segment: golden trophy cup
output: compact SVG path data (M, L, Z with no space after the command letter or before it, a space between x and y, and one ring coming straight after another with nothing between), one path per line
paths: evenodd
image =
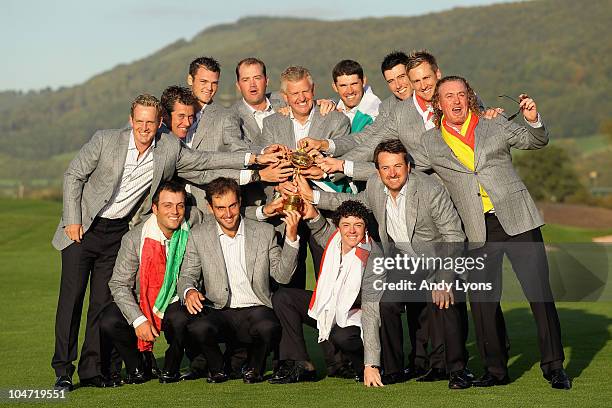
M283 209L286 211L301 211L303 206L303 202L301 196L298 194L289 194L285 199L283 203Z

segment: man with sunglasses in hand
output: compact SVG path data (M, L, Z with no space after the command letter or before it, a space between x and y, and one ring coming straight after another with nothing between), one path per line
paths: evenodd
M473 382L473 386L486 387L509 384L507 365L509 348L504 320L499 301L501 294L501 278L503 255L507 255L528 300L536 323L543 375L555 389L571 389L571 382L563 368L564 354L561 342L561 329L548 277L549 273L546 254L540 229L543 221L530 194L512 164L511 148L531 150L544 148L549 140L548 131L539 115L535 101L525 94L519 95L519 105L525 123L519 124L500 116L492 120L482 120L475 94L465 79L451 75L438 81L432 102L436 127L425 133L422 138L421 165L434 169L448 190L460 216L474 257L482 256L486 259L484 270L470 276L470 281L493 284L489 292L470 292L470 301L477 337L478 348L485 366L484 375Z

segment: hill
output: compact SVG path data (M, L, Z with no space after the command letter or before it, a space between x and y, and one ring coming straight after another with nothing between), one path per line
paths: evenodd
M503 104L495 96L502 93L515 95L527 90L538 102L556 138L594 134L602 121L608 118L611 106L608 94L612 69L609 19L612 9L612 3L602 0L579 2L568 0L543 0L459 9L416 17L371 18L331 22L308 19L252 17L206 29L189 41L180 40L143 59L118 66L77 86L55 90L48 89L24 94L10 91L0 93L0 152L15 158L41 159L76 150L99 128L119 127L125 123L130 101L137 93L148 92L159 95L166 85L184 83L188 64L195 56L214 55L224 66L219 99L228 103L236 98L233 70L236 62L244 57L254 55L266 60L273 90L277 87L279 72L290 64L303 64L311 69L318 84L318 96L332 96L330 68L341 58L353 58L362 63L376 92L382 97L389 95L378 68L383 56L394 49L427 48L437 55L444 73L465 75L489 106Z

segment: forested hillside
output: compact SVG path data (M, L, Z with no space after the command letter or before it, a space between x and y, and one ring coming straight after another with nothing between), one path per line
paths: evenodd
M542 0L454 10L410 18L373 18L335 22L290 18L246 18L232 24L220 25L205 30L189 41L178 41L143 59L114 67L78 86L23 94L12 92L0 92L0 152L7 157L38 160L78 149L97 129L117 127L126 123L131 98L140 93L148 92L158 95L169 84L184 84L189 62L196 56L212 55L222 63L222 81L218 99L227 104L236 98L234 70L236 61L247 56L256 56L266 61L272 89L278 88L278 74L289 64L301 64L311 69L317 83L317 96L331 97L331 68L339 59L350 58L361 62L376 93L383 98L389 96L378 68L384 55L395 49L409 51L415 48L427 48L437 56L444 74L459 74L467 77L486 103L494 106L500 104L510 110L515 108L495 96L502 93L513 95L526 91L535 98L555 138L572 137L593 134L609 116L612 107L609 96L612 73L612 54L610 21L612 2L604 0L577 2L569 0ZM65 58L80 58L67 52Z

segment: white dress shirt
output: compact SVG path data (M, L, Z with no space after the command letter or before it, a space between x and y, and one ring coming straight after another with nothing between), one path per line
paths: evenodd
M140 156L135 144L133 130L129 139L127 152L120 183L115 189L109 201L102 209L99 214L100 217L112 219L118 219L126 217L133 209L142 197L150 188L152 183L154 166L153 155L152 149L156 146L156 141L154 137L151 145Z
M304 124L302 124L295 118L291 109L289 111L289 116L292 122L293 126L295 142L297 147L299 140L300 140L308 136L309 130L312 122L312 118L315 110L314 106Z
M217 230L225 262L230 292L229 308L237 308L263 305L254 292L247 276L247 272L245 254L245 245L244 222L241 221L238 230L233 238L225 234L217 222Z

